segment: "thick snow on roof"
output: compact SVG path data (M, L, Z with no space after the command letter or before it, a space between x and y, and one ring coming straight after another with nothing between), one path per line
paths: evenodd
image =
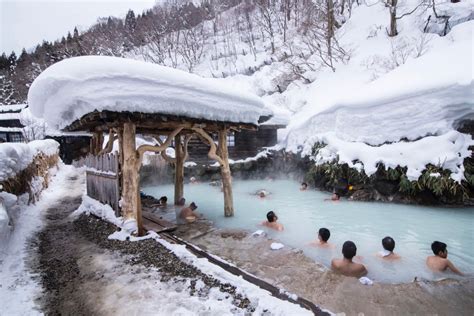
M67 59L52 65L36 78L29 91L28 102L33 114L39 117L44 117L48 124L62 128L86 114L95 110L125 111L167 114L216 121L257 124L260 116L271 114L259 97L236 90L215 79L205 78L178 70L140 61L104 56L84 56Z

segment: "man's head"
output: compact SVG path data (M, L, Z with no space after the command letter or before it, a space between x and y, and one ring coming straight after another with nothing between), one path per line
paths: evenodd
M306 182L304 182L301 184L301 188L303 189L307 189L308 185Z
M180 198L178 201L178 205L182 206L185 205L186 200L185 199L184 197Z
M193 202L190 204L190 208L193 210L197 209L198 208L196 204Z
M259 197L264 198L266 195L264 191L260 191L259 193Z
M327 242L330 237L330 231L326 228L320 228L318 234L320 240L324 242Z
M444 243L439 241L435 241L431 244L431 248L434 254L443 258L446 258L447 256L447 245Z
M394 239L388 236L384 238L383 237L382 242L383 248L388 251L393 252L393 251L395 247L395 243Z
M163 196L158 200L164 203L168 202L167 201L167 197L165 196Z
M355 244L351 241L347 241L343 244L342 251L344 258L351 260L356 254L357 249Z
M268 223L269 222L275 222L278 218L274 212L273 211L269 211L266 216L267 216Z

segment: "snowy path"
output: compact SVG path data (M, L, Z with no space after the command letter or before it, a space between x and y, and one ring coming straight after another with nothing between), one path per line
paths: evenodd
M82 185L77 182L78 178L77 171L73 168L67 166L61 165L57 173L51 180L49 188L43 191L39 202L34 205L20 205L20 210L19 214L14 222L14 229L7 243L6 247L0 256L0 297L1 315L32 315L41 314L38 306L35 301L36 297L40 296L42 291L41 285L37 281L37 274L31 272L29 267L34 264L35 252L35 246L32 240L36 232L40 230L44 225L44 210L52 205L57 203L65 196L80 196L82 192Z

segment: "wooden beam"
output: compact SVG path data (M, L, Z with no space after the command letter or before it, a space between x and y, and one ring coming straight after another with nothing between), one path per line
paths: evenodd
M111 152L113 148L113 144L116 139L117 141L117 136L113 131L112 129L109 129L108 137L108 141L105 147L99 151L99 155Z
M175 139L175 177L174 204L178 206L179 200L183 197L184 191L184 158L185 160L184 153L184 149L181 143L181 136L176 134Z
M123 131L123 149L124 161L122 171L123 180L122 195L122 212L124 220L131 219L135 219L138 227L138 234L140 237L143 233L140 196L139 187L139 170L138 157L136 149L136 133L135 135L136 128L134 123L125 123Z
M159 153L164 150L168 147L175 136L179 134L183 127L178 127L171 133L163 144L159 146L147 145L141 145L137 150L138 159L137 163L140 168L144 153L148 151Z
M222 166L224 162L223 161L217 154L216 151L217 151L217 147L211 136L206 133L202 128L198 127L193 127L193 131L195 131L200 138L201 138L210 145L210 149L208 153L208 157L211 159L215 160Z
M224 201L224 211L225 217L230 217L234 215L233 200L232 183L231 172L229 163L229 159L227 143L227 130L225 127L218 132L219 148L219 152L222 162L221 166L220 166L223 185Z

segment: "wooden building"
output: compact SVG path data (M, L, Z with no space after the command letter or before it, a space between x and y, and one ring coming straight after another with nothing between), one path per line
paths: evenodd
M92 135L87 133L48 133L45 138L48 139L53 139L60 144L60 157L62 161L66 164L70 164L74 161L86 156L89 152L90 148L90 143Z
M23 142L25 141L23 133L25 126L21 121L21 112L28 107L26 104L17 104L13 105L0 105L0 142Z
M283 124L260 124L256 130L251 130L231 131L227 137L227 143L230 159L235 160L243 159L257 155L263 148L273 146L277 144L277 130L286 126ZM189 143L189 160L198 163L206 164L213 162L206 156L209 149L208 144L202 143L198 138L192 138ZM212 135L213 139L217 142L217 135Z

